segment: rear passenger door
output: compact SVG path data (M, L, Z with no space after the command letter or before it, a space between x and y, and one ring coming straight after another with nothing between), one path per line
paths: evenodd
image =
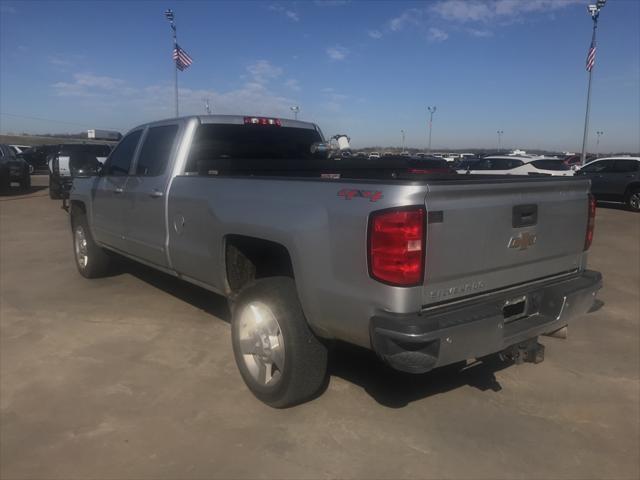
M130 201L131 208L128 213L127 252L155 265L168 267L166 251L166 196L168 184L171 177L172 160L175 156L180 127L177 123L149 127L145 133L135 167L135 170L127 186L127 196Z
M606 182L605 186L607 195L619 199L623 198L627 187L638 174L638 170L640 166L640 162L634 159L616 159L613 168L612 172L606 175Z
M126 213L130 208L125 193L131 168L143 130L137 130L124 137L108 158L100 174L96 181L92 203L92 217L91 222L92 232L98 241L120 250L126 250L125 237L127 233L126 222L127 222Z

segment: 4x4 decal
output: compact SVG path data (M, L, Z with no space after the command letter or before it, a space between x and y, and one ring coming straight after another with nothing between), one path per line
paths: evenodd
M342 197L346 200L351 200L354 198L368 198L370 202L375 202L383 197L383 193L380 191L376 191L353 189L341 189L337 195Z

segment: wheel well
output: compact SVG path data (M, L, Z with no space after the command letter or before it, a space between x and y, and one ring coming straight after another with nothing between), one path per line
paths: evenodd
M84 202L77 200L72 200L69 205L70 207L70 216L73 217L77 215L86 215L86 207L84 203Z
M237 292L246 284L256 279L274 276L281 276L294 277L291 259L288 251L282 244L262 239L240 235L227 235L225 245L225 258L227 282L232 292Z

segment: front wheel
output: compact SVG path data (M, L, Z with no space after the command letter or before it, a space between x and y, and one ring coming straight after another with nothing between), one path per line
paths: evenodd
M290 278L282 277L273 277L256 281L243 289L234 305L232 321L232 340L235 360L245 383L256 397L265 403L276 408L284 408L307 401L320 391L324 383L326 376L328 353L326 346L313 334L306 321L297 294L294 281Z
M637 187L628 192L626 200L626 203L629 209L636 212L640 212L640 188Z

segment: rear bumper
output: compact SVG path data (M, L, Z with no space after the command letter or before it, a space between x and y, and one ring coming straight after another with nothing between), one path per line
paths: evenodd
M384 312L370 319L370 332L372 346L379 356L395 369L412 373L422 373L441 366L472 358L476 358L501 351L511 346L546 333L551 333L565 326L574 318L587 313L593 304L596 293L602 286L602 277L599 272L585 271L571 277L497 293L487 296L413 314L396 314ZM503 308L509 299L526 296L526 306L522 317L515 320L505 320Z

